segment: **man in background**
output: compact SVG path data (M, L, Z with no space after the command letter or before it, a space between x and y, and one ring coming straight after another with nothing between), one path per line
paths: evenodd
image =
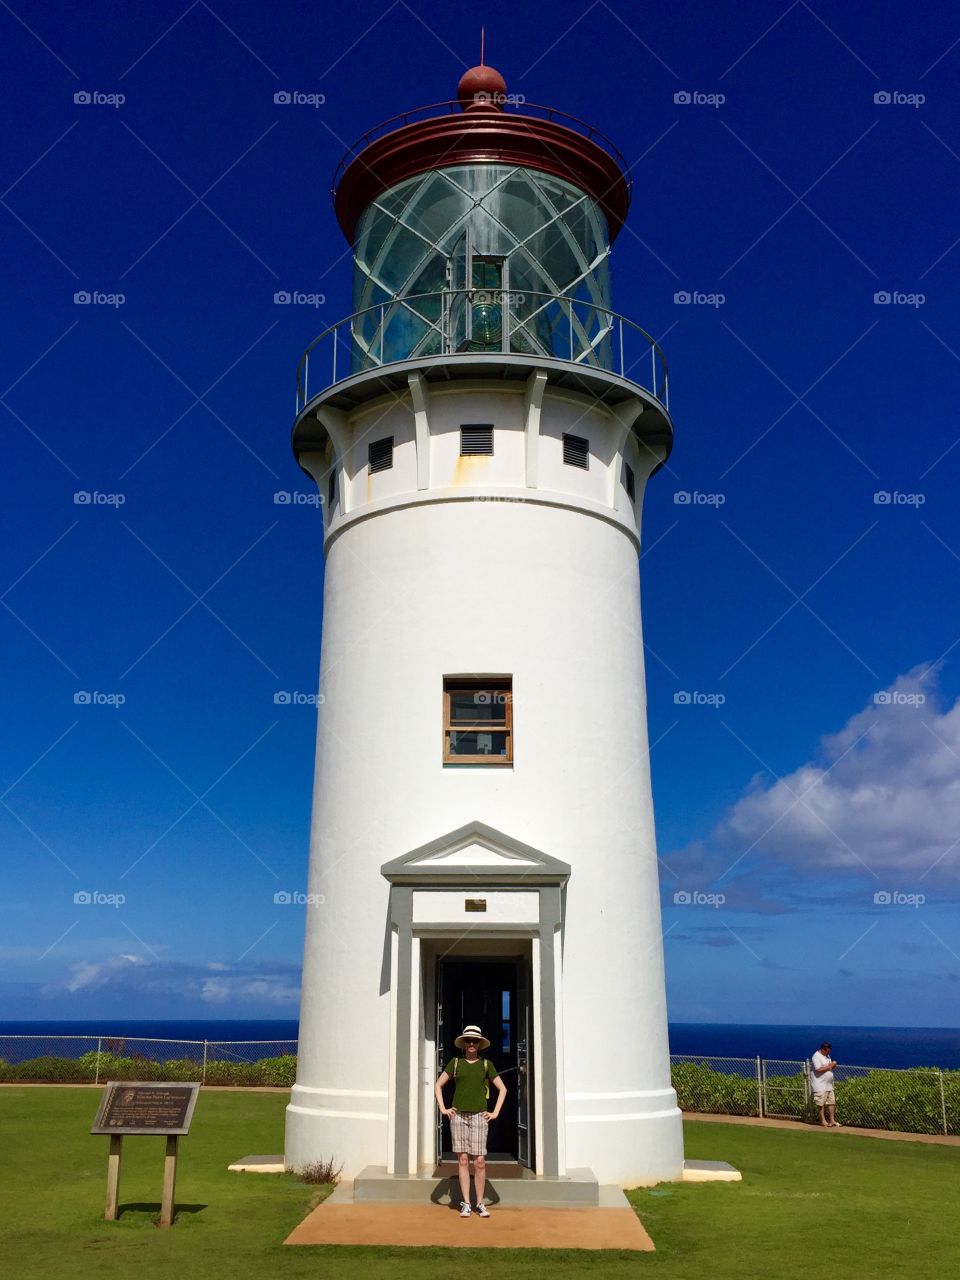
M818 1109L821 1127L840 1127L835 1118L836 1100L834 1086L834 1068L838 1065L832 1057L832 1046L825 1041L811 1057L811 1086L813 1097Z

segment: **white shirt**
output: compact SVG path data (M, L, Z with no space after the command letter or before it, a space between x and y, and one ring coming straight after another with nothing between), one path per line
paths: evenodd
M834 1088L834 1074L832 1070L826 1070L818 1075L816 1073L818 1069L826 1067L832 1059L818 1050L812 1056L812 1063L814 1070L811 1083L813 1093L825 1093Z

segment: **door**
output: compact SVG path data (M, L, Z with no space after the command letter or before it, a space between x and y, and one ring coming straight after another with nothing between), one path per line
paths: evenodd
M517 1019L517 1112L518 1162L527 1167L533 1168L532 1115L531 1099L532 1087L532 1049L529 969L525 962L518 966Z
M494 1064L508 1091L503 1110L491 1127L488 1139L488 1160L530 1162L530 1119L525 1077L520 1076L521 1033L525 1061L529 1056L529 1011L521 1025L521 988L529 988L528 963L525 957L498 957L487 959L440 958L437 963L437 1075L458 1052L453 1043L465 1025L477 1024L492 1043L480 1055ZM449 1122L437 1112L437 1162L455 1159L451 1148ZM520 1125L520 1095L524 1098L523 1138ZM445 1087L448 1106L453 1098L453 1083ZM491 1108L497 1094L491 1085Z

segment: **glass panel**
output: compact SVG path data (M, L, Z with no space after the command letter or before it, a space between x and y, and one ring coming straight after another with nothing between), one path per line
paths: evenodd
M450 756L495 756L505 757L507 753L507 733L503 731L483 732L450 730Z
M506 708L510 696L509 691L501 689L477 690L455 690L450 692L450 712L452 725L459 722L478 723L505 724Z

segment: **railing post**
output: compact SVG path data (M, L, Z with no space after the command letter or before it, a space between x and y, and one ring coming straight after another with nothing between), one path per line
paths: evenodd
M336 383L337 349L338 329L334 327L333 334L333 349L332 372L331 384Z
M379 363L382 368L384 361L384 337L385 315L385 306L381 303L380 312L380 342Z
M569 358L571 362L575 361L573 352L574 348L573 329L573 300L571 296L568 300L569 334Z
M619 342L620 364L620 376L624 378L624 351L623 328L623 319L621 315L619 319Z
M205 1085L207 1071L208 1049L208 1041L205 1039L203 1043L203 1052L202 1075L201 1083Z
M942 1069L938 1069L943 1130L945 1136L949 1134L948 1118L946 1107L944 1081Z
M99 1084L100 1063L102 1048L102 1039L98 1037L97 1044L97 1054L95 1070L95 1084ZM942 1090L942 1078L941 1080L941 1092Z
M304 407L309 400L308 391L309 363L309 352L305 353L304 366Z
M652 390L655 397L657 396L657 378L656 355L656 348L653 344L651 347L652 369Z
M757 1092L758 1098L758 1116L762 1118L765 1114L764 1083L764 1075L760 1056L758 1055L756 1059Z

